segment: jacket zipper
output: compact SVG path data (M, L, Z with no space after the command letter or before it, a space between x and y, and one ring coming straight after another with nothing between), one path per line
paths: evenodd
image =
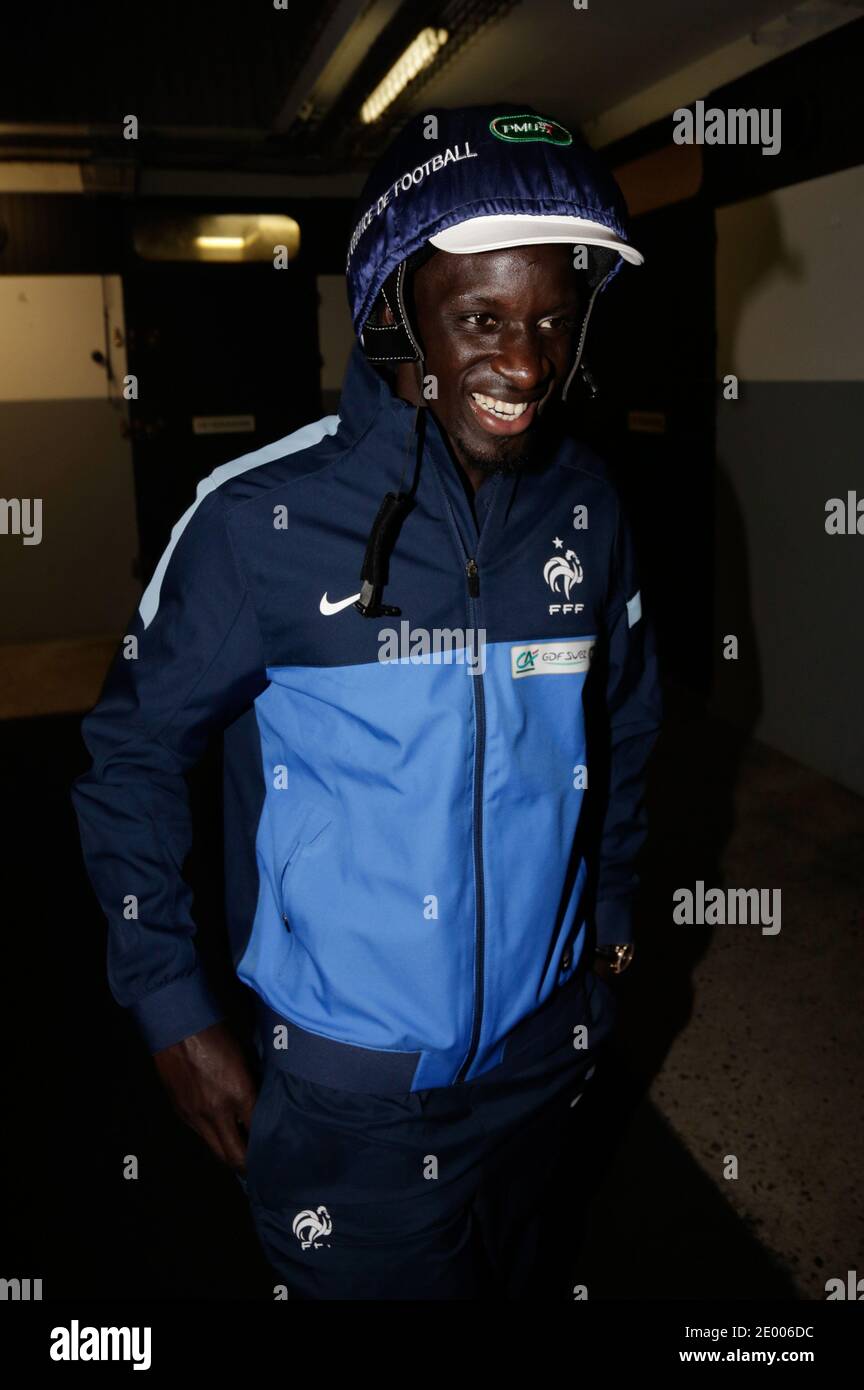
M482 1025L485 983L484 961L485 949L485 888L482 845L483 827L483 782L485 754L486 720L485 690L482 670L470 676L473 682L476 736L474 762L473 819L473 846L475 878L475 940L474 997L471 1034L468 1050L452 1084L457 1084L464 1079L477 1053ZM480 578L476 558L469 556L446 489L436 465L435 473L458 549L463 558L467 582L469 627L472 623L476 633L480 590ZM488 525L489 514L495 504L492 499L483 525ZM479 548L480 538L478 530L477 543Z
M484 970L485 940L485 891L482 844L483 830L483 787L486 723L485 694L482 672L473 672L476 735L474 764L473 837L476 912L475 931L474 1006L469 1048L456 1076L454 1084L463 1081L477 1053L482 1024L485 979ZM478 567L474 557L468 557L465 564L469 598L469 613L476 634L477 602L480 593Z

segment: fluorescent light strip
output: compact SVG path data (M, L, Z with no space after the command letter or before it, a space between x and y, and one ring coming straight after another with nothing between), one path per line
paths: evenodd
M449 37L447 30L428 27L420 32L363 104L360 114L363 122L368 124L376 120L382 113L435 58Z
M246 238L239 236L198 235L195 239L195 245L203 249L239 249L244 247L246 243Z

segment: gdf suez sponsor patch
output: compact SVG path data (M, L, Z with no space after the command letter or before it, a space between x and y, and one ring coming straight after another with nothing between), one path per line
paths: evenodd
M589 670L596 641L595 637L562 641L533 643L511 647L511 674L513 679L535 675L577 673Z

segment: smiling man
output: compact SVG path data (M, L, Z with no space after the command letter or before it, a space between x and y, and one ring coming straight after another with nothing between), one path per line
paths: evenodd
M215 470L175 528L83 732L94 764L72 789L88 868L109 923L109 980L116 999L131 1010L178 1112L244 1183L259 1239L289 1297L304 1299L572 1298L579 1254L570 1218L587 1197L578 1159L591 1139L588 1087L615 1022L616 1002L610 981L631 959L634 859L644 840L643 773L661 718L653 632L642 604L631 536L603 464L568 432L565 409L595 298L624 262L642 259L628 243L624 203L608 171L563 125L525 106L433 111L408 123L369 176L359 204L346 270L356 342L336 414ZM185 777L213 736L224 738L226 911L237 975L257 998L257 1077L202 976L184 864L192 833ZM393 618L424 639L410 654L383 654ZM440 661L442 635L482 649L483 661Z
M547 243L496 251L457 255L440 252L415 272L412 284L419 338L429 346L424 369L438 385L432 411L449 440L455 458L474 488L493 472L513 473L548 458L554 448L560 393L572 364L575 338L587 311L586 273L574 268L573 246ZM415 405L422 403L415 371L405 363L397 371L398 395ZM500 353L501 338L523 343L522 351ZM385 302L381 322L394 325L395 318Z

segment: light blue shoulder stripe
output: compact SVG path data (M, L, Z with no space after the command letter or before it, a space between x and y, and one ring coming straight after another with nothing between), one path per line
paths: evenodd
M209 476L198 483L195 500L172 528L170 539L141 598L138 610L146 630L157 613L162 582L174 549L199 504L210 493L226 481L244 472L291 453L313 447L326 435L335 433L340 422L339 415L329 415L305 426L279 440L218 466Z

